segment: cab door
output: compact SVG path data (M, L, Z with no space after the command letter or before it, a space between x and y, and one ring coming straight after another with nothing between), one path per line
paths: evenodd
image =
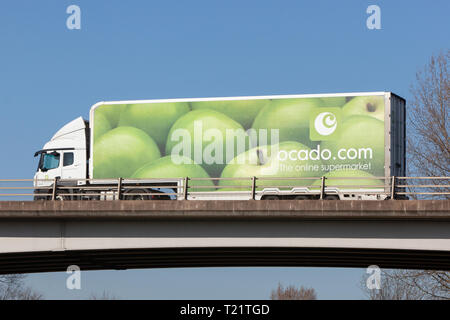
M62 155L61 175L61 179L81 179L85 178L86 174L86 157L85 150L72 150L68 151L64 151Z
M39 165L38 170L35 177L38 179L44 179L50 181L42 181L42 185L49 185L53 183L53 179L57 178L61 178L61 169L62 165L61 163L62 153L54 151L52 152L42 153Z

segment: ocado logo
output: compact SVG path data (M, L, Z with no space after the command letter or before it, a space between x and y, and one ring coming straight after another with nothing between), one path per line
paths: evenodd
M333 113L329 112L323 112L319 114L318 114L314 121L314 126L317 133L323 136L327 136L331 134L336 130L337 126L337 119L335 115Z
M328 108L318 108L311 112L309 121L310 129L310 141L322 141L339 139L340 127L341 126L337 124L341 122L341 108L335 107Z

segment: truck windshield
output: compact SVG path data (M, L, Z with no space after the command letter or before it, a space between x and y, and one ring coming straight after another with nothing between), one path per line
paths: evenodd
M43 153L39 162L39 168L43 171L54 169L59 167L60 160L60 156L59 154L51 153L52 154Z

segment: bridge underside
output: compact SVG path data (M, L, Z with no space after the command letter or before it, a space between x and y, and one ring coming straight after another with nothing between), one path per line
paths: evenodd
M450 252L422 250L392 250L370 249L336 248L244 248L229 247L225 248L179 248L119 250L96 250L74 251L19 253L0 255L0 274L46 272L59 272L66 271L69 265L78 265L81 270L94 270L113 269L118 270L142 268L173 268L196 267L331 267L366 268L370 265L375 264L382 268L450 270Z
M308 201L299 201L119 201L77 202L0 202L0 274L64 271L71 265L77 265L83 270L182 267L281 266L336 267L367 267L374 264L382 268L398 268L450 270L450 201Z

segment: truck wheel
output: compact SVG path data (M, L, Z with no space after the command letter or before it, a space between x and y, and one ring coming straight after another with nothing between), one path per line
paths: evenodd
M57 193L55 200L59 201L63 201L72 200L72 196L69 193L61 191Z
M42 201L51 200L51 197L47 195L40 195L42 194L46 194L51 193L51 190L44 189L38 190L40 189L36 189L35 191L34 189L34 195L33 200L36 201Z
M145 189L132 189L126 191L123 196L123 200L150 200L154 197L151 195L144 195L149 191Z
M327 195L322 199L327 200L340 200L339 197L340 196L334 195Z
M268 195L270 196L266 196L262 199L265 200L280 200L279 196L273 195Z

